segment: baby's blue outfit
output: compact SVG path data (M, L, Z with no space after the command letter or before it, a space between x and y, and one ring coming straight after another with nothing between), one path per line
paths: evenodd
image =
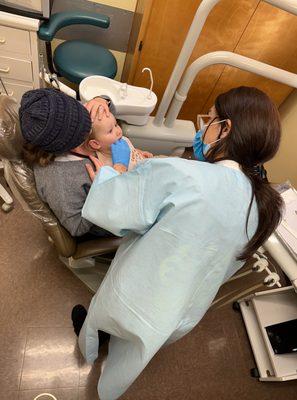
M98 384L99 400L114 400L119 398L133 382L160 348L164 345L177 340L193 329L205 314L221 285L244 264L235 258L243 249L248 240L245 227L248 208L252 194L250 182L233 161L224 161L214 164L175 158L149 159L138 165L133 171L119 175L110 167L103 167L93 182L82 212L84 218L116 235L125 237L102 284L93 298L79 338L80 348L87 362L93 363L98 355L98 329L111 334L108 356ZM248 228L249 238L253 236L258 223L257 207L254 201L250 214Z

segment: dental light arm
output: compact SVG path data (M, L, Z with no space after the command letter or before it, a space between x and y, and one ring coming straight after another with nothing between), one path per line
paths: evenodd
M297 88L297 75L293 73L277 68L265 63L257 61L253 59L230 52L224 51L216 51L204 55L195 60L188 68L176 92L165 121L165 126L172 127L176 118L177 117L182 106L187 97L188 92L195 78L201 70L211 65L222 64L228 65L263 76L281 83Z
M202 0L196 12L184 43L171 75L153 123L156 126L161 126L177 87L186 68L188 62L208 16L212 10L221 0ZM297 4L296 0L264 0L265 2L290 13L297 15Z

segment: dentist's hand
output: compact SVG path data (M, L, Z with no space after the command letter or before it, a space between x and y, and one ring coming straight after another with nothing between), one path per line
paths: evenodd
M101 120L103 116L104 112L108 118L110 113L107 101L104 99L99 97L95 97L95 98L91 100L84 104L85 108L89 111L92 122L96 119Z
M130 155L131 151L129 146L127 142L123 139L121 138L116 142L111 145L112 159L114 165L119 164L120 164L128 168L130 160Z

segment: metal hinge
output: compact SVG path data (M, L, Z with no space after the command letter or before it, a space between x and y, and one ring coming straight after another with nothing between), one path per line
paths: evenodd
M140 41L138 49L138 51L141 51L143 47L143 41Z

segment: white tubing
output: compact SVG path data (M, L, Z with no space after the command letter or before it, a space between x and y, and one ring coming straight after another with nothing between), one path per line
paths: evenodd
M288 277L292 283L294 287L295 291L297 291L297 263L296 261L285 248L285 247L278 239L274 233L269 238L264 244L263 246L275 260L283 271Z
M244 296L248 294L252 291L253 292L255 292L256 289L261 289L259 288L263 287L263 284L257 284L259 285L255 285L241 292L234 297L228 300L222 304L217 307L218 309L224 307L224 306L234 302L238 300Z
M150 68L146 67L144 68L143 68L141 72L144 73L142 72L147 71L149 72L150 80L150 90L148 95L147 96L148 99L151 99L152 95L151 96L152 92L154 83L152 71Z
M250 270L243 272L239 274L235 275L230 278L229 278L227 282L233 281L240 278L248 275L252 273L253 272L254 272L251 268Z
M43 71L43 73L40 72L40 78L44 79L45 82L52 85L54 88L59 89L66 94L76 99L76 94L75 90L72 89L63 83L59 81L58 80L58 85L55 79L51 81L50 73L49 75L47 72Z
M174 122L177 117L194 79L201 70L211 65L220 64L224 64L257 74L281 83L297 88L297 74L292 73L272 66L268 64L234 53L225 51L216 51L204 55L195 60L188 68L177 90L167 115L164 125L169 128L173 126Z
M296 0L264 0L265 2L270 4L276 7L293 14L297 15L297 4Z
M175 66L168 83L154 120L153 124L157 126L161 126L163 120L178 84L185 69L206 20L208 16L211 11L220 0L203 0L199 6L197 10L180 53L176 62Z

